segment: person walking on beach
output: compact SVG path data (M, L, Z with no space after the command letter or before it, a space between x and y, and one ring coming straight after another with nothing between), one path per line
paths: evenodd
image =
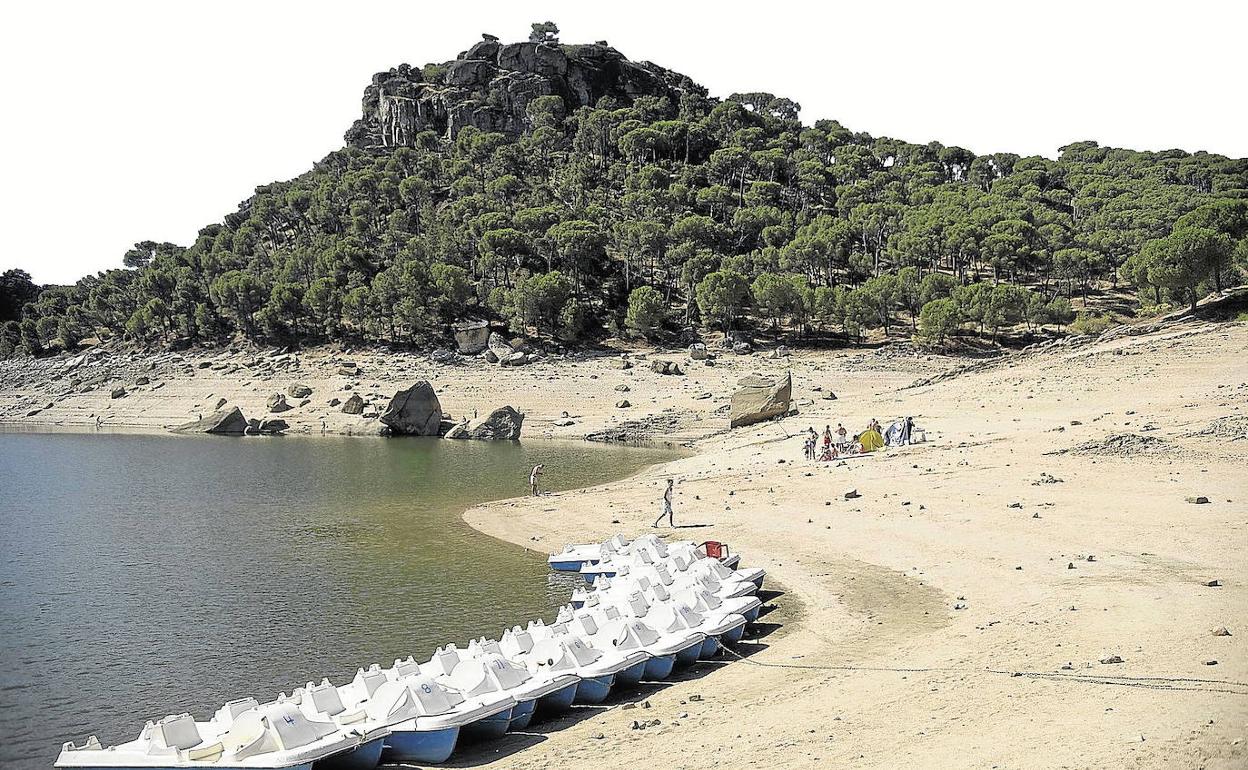
M841 423L838 423L838 428L837 433L839 446L843 448L847 442L847 431Z
M665 515L668 517L669 527L675 528L674 521L672 503L674 488L674 480L669 478L667 484L665 491L662 497L662 511L659 516L652 525L652 527L658 527L659 523Z
M544 464L539 464L534 466L531 472L529 481L531 489L532 496L536 496L540 495L539 486L540 477L544 470Z

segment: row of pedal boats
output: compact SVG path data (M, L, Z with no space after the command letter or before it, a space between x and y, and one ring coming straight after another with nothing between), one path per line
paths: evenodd
M447 761L462 740L493 739L579 704L601 704L614 691L668 678L675 669L715 656L723 646L740 640L747 624L756 620L762 603L756 595L765 577L762 569L737 570L692 542L665 543L652 534L628 542L619 536L603 543L569 546L563 553L586 557L576 569L592 567L589 585L577 591L552 624L537 620L505 630L498 639L477 638L462 648L452 644L438 648L426 662L408 656L383 669L378 663L358 670L351 682L338 686L323 678L263 703L251 697L228 701L206 722L183 713L148 722L135 740L105 748L93 734L81 745L65 743L55 765L66 768L262 768L268 770L368 770L381 762L436 763Z

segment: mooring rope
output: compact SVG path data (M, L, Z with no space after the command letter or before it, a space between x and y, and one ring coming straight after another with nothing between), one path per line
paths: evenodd
M1248 696L1248 683L1226 680L1192 678L1188 677L1132 676L1053 672L1020 671L947 667L934 667L914 668L824 664L802 664L759 661L721 645L723 652L739 660L761 667L808 670L859 672L912 673L950 673L976 675L995 675L1036 679L1073 681L1088 684L1099 684L1176 691L1190 691ZM737 644L752 644L747 641Z

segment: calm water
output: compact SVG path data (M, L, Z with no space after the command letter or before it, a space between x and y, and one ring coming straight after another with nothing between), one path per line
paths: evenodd
M145 719L188 710L204 719L226 699L254 694L262 699L320 677L349 681L355 667L413 653L419 658L441 643L496 633L509 623L550 616L572 590L569 579L550 575L543 556L476 534L458 518L468 504L526 493L528 468L544 461L550 488L572 488L619 478L672 455L663 451L544 441L521 444L413 440L187 437L0 433L0 767L47 768L64 742L95 732L105 744L133 738Z

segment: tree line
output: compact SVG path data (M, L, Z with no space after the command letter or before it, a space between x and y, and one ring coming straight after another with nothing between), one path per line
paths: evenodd
M619 332L651 335L695 325L732 331L751 326L835 333L857 341L869 329L905 329L938 342L962 330L994 335L1005 327L1071 323L1073 308L1097 287L1122 282L1136 290L1143 308L1193 304L1203 292L1239 282L1248 266L1248 161L1200 152L1140 152L1081 142L1063 147L1057 160L1003 153L982 155L936 142L914 144L849 130L833 119L803 125L796 102L767 93L737 93L722 101L687 93L678 101L643 95L626 105L606 99L568 114L559 96L540 96L527 104L524 133L516 137L464 127L453 139L425 132L409 148L338 149L296 179L264 185L221 222L205 226L189 246L143 241L122 256L122 267L85 277L71 286L34 287L27 274L10 269L0 282L0 356L72 348L88 337L118 335L155 344L178 337L193 343L238 335L257 341L311 342L342 338L385 344L427 344L446 338L454 321L470 316L503 319L516 330L576 343Z

